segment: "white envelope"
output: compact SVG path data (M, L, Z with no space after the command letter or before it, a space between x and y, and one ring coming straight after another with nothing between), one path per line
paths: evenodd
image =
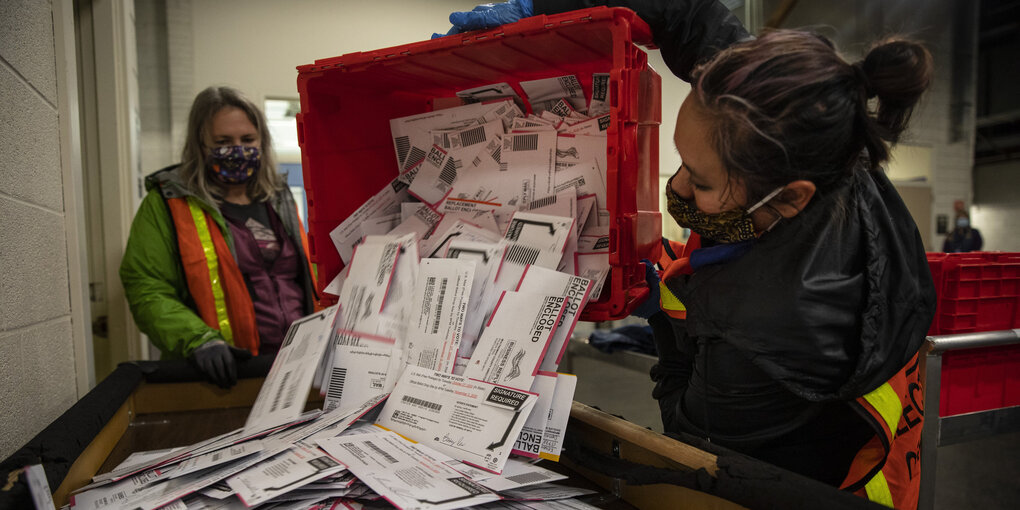
M327 477L346 469L344 465L334 458L317 448L298 443L289 450L249 468L238 474L226 479L226 483L234 490L238 498L247 506L255 506L319 479Z
M391 392L402 367L400 352L390 344L379 342L363 341L366 345L339 345L335 349L324 405L324 411L353 407L373 397Z
M527 501L526 507L530 509L537 508L544 510L597 510L597 507L572 498L598 493L592 489L547 483L506 490L501 493L505 501Z
M504 237L512 246L508 249L507 260L514 263L523 264L535 264L554 269L558 266L563 254L575 220L572 214L568 216L554 216L524 212L517 212L512 216Z
M448 258L474 261L475 268L462 339L458 355L464 366L473 352L485 323L501 293L495 291L495 282L506 246L501 243L479 243L457 239L451 242L444 256Z
M592 73L592 92L587 111L587 115L594 117L610 113L610 104L608 100L609 79L610 77L609 73Z
M334 306L294 321L289 328L283 343L261 388L245 424L243 435L252 434L295 421L302 415L315 372L310 367L317 366L329 340L330 329L339 306Z
M539 117L519 117L514 119L511 132L524 132L547 131L556 131L556 127L553 123Z
M542 361L540 370L554 372L558 367L566 350L567 344L591 293L594 283L589 279L563 273L536 266L528 266L517 289L520 292L524 292L547 295L561 295L568 298L568 303L545 356Z
M416 308L410 322L406 351L408 364L444 372L452 372L462 336L475 269L474 261L454 259L423 259L419 268L418 280L415 290L414 301Z
M596 197L593 193L586 195L578 195L577 202L577 208L578 212L577 219L578 221L577 228L579 236L584 234L589 224L597 225L597 218L592 221L593 217L591 215L596 206Z
M397 160L403 170L410 168L419 161L424 158L432 141L428 134L429 130L444 128L465 127L479 123L486 112L492 109L492 105L476 103L457 107L438 110L389 120Z
M455 459L498 474L506 463L514 442L538 398L534 394L464 377L408 365L375 423L413 440L418 441Z
M360 226L361 231L364 236L377 235L383 235L389 232L402 222L400 212L366 220Z
M465 218L471 216L458 213L447 213L444 217L444 221L437 226L435 233L428 239L422 242L423 251L427 257L433 258L444 256L450 243L455 240L494 243L501 239L501 235L495 231L496 225L495 219L491 212L486 212L487 216L480 218L491 224L489 229L484 228Z
M482 202L491 202L501 205L498 200L501 192L498 188L502 178L501 169L505 167L501 164L502 156L503 137L500 136L491 140L477 151L473 157L464 159L464 167L458 171L458 177L447 200L454 198Z
M417 213L419 209L423 207L427 207L426 205L418 202L405 202L400 205L400 222L406 221L412 216Z
M460 508L500 500L499 496L465 477L445 464L449 457L421 443L415 444L391 432L382 430L377 433L327 439L318 441L319 446L339 459L365 484L397 508L403 510L442 510Z
M611 123L611 115L608 113L586 121L571 125L561 131L562 133L586 135L606 136Z
M188 458L177 464L175 469L172 470L169 476L171 478L175 478L209 468L218 465L228 463L263 451L263 443L259 440L252 440L235 445L219 450Z
M501 82L477 87L456 92L456 95L474 102L508 98L512 99L517 106L523 107L523 101L517 92L507 82Z
M359 245L354 254L349 275L341 291L339 302L342 309L336 329L394 337L396 332L391 330L380 313L384 308L402 246L399 238L394 237L392 241L385 243L367 243Z
M587 105L582 87L576 76L572 75L520 82L521 87L525 94L534 112L540 112L552 106L559 98L565 98L578 111L586 110Z
M584 252L578 251L575 255L575 264L579 276L593 281L592 291L589 300L594 301L598 300L610 270L609 257L608 251L596 252Z
M556 379L556 387L549 410L549 416L544 434L540 456L544 459L552 460L558 462L564 441L566 428L569 418L578 377L574 375L560 373Z
M530 390L539 396L535 405L514 445L513 453L522 456L535 459L539 458L543 434L547 424L549 408L552 402L556 384L557 373L553 372L539 372L536 376Z
M465 372L464 376L520 389L530 388L569 299L562 296L512 292L504 292L483 332Z
M578 214L577 209L577 197L575 189L564 189L554 195L538 199L528 204L527 212L555 216L576 218ZM577 252L577 242L578 234L576 220L571 226L562 256L556 270L570 274L575 274L573 253Z
M605 177L603 169L607 168L607 139L603 136L580 135L570 134L561 134L557 135L556 166L557 171L579 164L585 164L595 160L604 181Z
M515 119L524 116L523 112L517 101L505 100L498 100L487 101L484 103L493 107L485 113L481 119L485 122L490 122L494 120L501 121L503 133L507 132Z
M480 480L481 484L492 490L499 492L568 478L567 476L545 468L533 462L518 458L511 458L507 463L502 473L497 476L490 476Z
M453 189L453 185L458 175L458 171L463 165L462 161L450 156L450 152L434 144L429 149L410 185L408 191L411 195L434 208L448 196Z
M480 125L457 129L441 129L429 131L432 138L433 144L449 151L455 152L466 151L474 147L470 154L471 158L489 141L502 136L504 132L503 124L498 118Z
M345 264L349 264L354 246L359 243L364 234L361 229L361 225L366 221L400 212L401 203L408 201L407 187L394 180L369 199L330 232L330 237L337 249L341 259Z
M596 195L596 210L598 214L598 225L608 225L607 193L606 180L604 174L595 161L591 160L585 163L562 167L555 175L556 184L554 189L558 192L566 189L575 188L577 195L582 196L592 194Z
M387 235L400 237L409 233L414 233L419 240L426 238L433 231L435 227L441 220L443 215L430 207L426 206L418 209L413 215L393 229Z
M546 196L554 192L556 131L542 131L527 133L514 133L504 136L500 160L506 169L501 176L501 181L498 186L499 200L502 204L515 206L529 202L535 198Z

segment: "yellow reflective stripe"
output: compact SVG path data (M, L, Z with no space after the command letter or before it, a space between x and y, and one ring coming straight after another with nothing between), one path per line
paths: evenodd
M660 306L663 310L686 311L686 307L668 288L665 283L660 281L659 283L660 291Z
M886 479L882 471L879 471L870 481L866 483L865 488L869 500L888 507L894 508L893 498Z
M886 383L874 390L863 397L876 409L886 422L892 435L894 435L902 413L902 405L895 391L889 383Z
M217 318L221 335L229 344L233 344L232 337L232 332L227 311L224 295L220 280L218 259L208 226L204 212L201 208L190 196L187 201L206 258Z

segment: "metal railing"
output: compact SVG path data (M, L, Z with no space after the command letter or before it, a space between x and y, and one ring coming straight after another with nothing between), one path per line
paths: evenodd
M1015 406L984 410L944 417L940 413L941 379L944 354L963 349L977 349L1020 344L1020 329L929 336L924 351L925 374L924 395L924 422L921 440L921 483L918 510L930 510L934 508L936 481L936 464L938 447L966 442L998 434L1020 430L1020 406Z

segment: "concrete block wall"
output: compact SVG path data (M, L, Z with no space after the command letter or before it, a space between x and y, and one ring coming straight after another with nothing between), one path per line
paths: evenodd
M6 458L73 404L77 397L71 327L69 280L61 166L53 14L51 3L31 0L6 0L0 3L0 120L0 218L0 389L0 412L4 434L0 434L0 458Z

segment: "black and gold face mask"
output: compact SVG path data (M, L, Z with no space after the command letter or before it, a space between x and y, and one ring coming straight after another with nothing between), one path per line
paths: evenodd
M703 238L718 243L735 243L757 238L759 234L756 231L750 214L780 193L784 188L780 187L770 193L760 201L746 210L735 209L715 214L706 214L699 211L692 201L681 198L672 188L668 182L666 188L667 209L669 213L680 226L689 229L698 234ZM770 230L778 223L778 219L765 230Z

